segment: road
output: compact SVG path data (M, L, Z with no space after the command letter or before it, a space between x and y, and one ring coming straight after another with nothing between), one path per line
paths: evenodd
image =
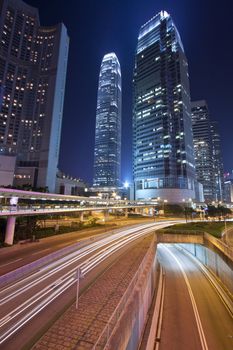
M33 242L22 244L18 244L11 247L3 248L1 249L0 260L0 276L6 273L40 258L41 257L78 242L95 237L104 233L105 229L102 227L98 228L92 228L74 232L56 235L42 239L38 242ZM110 230L111 226L107 229ZM114 226L111 227L114 228Z
M165 286L164 303L161 333L159 345L159 350L209 350L233 350L233 321L232 317L220 298L216 290L202 271L199 265L191 258L173 245L163 244L158 245L158 256L165 272Z
M33 242L22 244L17 244L11 247L1 248L0 261L0 276L6 273L40 258L46 255L56 251L65 247L76 243L81 241L88 240L93 238L97 239L97 236L101 237L101 234L106 234L106 232L111 230L115 232L122 226L129 227L133 225L152 222L152 219L142 219L136 220L123 218L120 223L118 220L109 220L106 225L100 227L92 228L86 228L79 231L56 235L41 239L39 242Z
M164 227L168 223L150 223L131 228L123 229L100 240L89 244L40 268L27 276L11 284L0 289L0 349L20 349L38 333L49 322L56 318L58 314L64 312L64 307L74 300L77 268L81 268L84 282L88 285L100 272L96 273L96 269L100 266L110 257L123 249L155 229Z

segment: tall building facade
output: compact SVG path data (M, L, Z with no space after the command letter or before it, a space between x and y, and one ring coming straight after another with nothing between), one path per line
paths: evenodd
M94 174L93 187L120 187L121 155L121 106L122 102L121 79L121 73L120 64L115 53L109 53L104 56L101 65L99 77L96 117L95 142L94 157Z
M170 15L166 11L162 11L141 27L139 34L136 52L135 65L133 84L134 89L133 112L133 173L136 199L151 198L159 197L172 202L180 202L185 199L195 197L195 170L191 114L188 68L187 61L178 31Z
M208 106L205 100L201 100L192 102L192 115L193 133L195 156L197 179L203 186L204 197L206 201L223 201L223 189L224 185L223 170L220 141L220 136L218 132L217 123L211 121Z
M218 123L215 121L211 121L210 126L212 140L213 150L213 159L214 177L215 197L214 201L223 201L224 199L224 171L222 155L221 146L221 140L219 132Z
M65 86L67 62L68 58L69 40L65 26L61 24L50 27L40 27L38 10L19 0L0 0L0 85L3 91L2 106L0 110L0 155L16 155L15 185L28 183L35 187L47 187L52 193L55 189L56 176L59 153Z

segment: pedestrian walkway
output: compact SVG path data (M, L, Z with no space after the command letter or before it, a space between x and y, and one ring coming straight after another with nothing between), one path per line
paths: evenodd
M90 288L85 291L79 299L79 307L77 311L74 304L62 315L38 342L34 345L33 350L65 350L78 349L76 350L92 349L119 302L131 280L135 274L150 245L152 239L152 235L145 238L121 256L121 258L103 273Z

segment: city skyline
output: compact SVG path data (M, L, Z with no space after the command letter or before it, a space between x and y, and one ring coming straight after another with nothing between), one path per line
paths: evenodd
M224 22L227 30L229 23L230 10L224 14L224 19L219 18L220 6L211 3L211 13L209 12L210 0L199 6L192 0L187 5L185 1L178 5L171 1L159 2L155 5L153 1L149 1L145 6L141 6L140 2L127 1L113 6L104 0L98 3L88 1L80 7L72 0L68 8L63 0L58 8L48 4L46 11L43 11L44 3L40 0L27 0L28 4L39 8L42 26L62 21L68 26L68 33L71 39L64 113L62 139L59 168L67 173L87 179L91 183L93 171L93 156L95 121L95 108L97 92L98 71L101 59L108 51L115 51L122 62L123 88L123 131L122 180L130 180L131 172L131 117L132 97L130 92L133 67L133 57L139 28L142 23L162 9L168 10L172 15L180 30L189 62L189 68L191 79L191 99L207 99L213 119L220 121L225 120L224 124L220 123L220 136L227 135L223 138L223 151L225 170L230 171L233 166L229 155L231 146L230 132L232 125L230 118L226 118L232 113L229 88L232 74L230 63L233 53L230 46L224 58L224 66L220 53L215 51L215 42L221 37L222 43L229 42L229 31L223 30L221 26L215 26L217 19ZM105 21L98 20L95 13L105 17ZM79 128L83 115L85 115L85 125ZM198 28L194 26L195 15L198 19ZM85 28L83 23L90 23L90 27ZM226 1L221 6L228 5L228 10L230 4ZM117 30L119 23L122 30ZM76 16L72 15L76 8ZM213 75L215 80L213 85L212 80ZM85 153L80 151L84 147ZM69 128L72 123L73 129Z
M230 150L233 146L230 136L230 131L233 126L230 116L233 108L230 99L230 88L233 75L231 64L233 57L232 47L228 48L223 57L220 50L216 50L216 42L221 42L223 47L230 43L230 11L226 11L223 17L219 15L221 8L229 8L229 2L224 2L217 6L210 1L202 2L198 5L196 1L183 1L177 5L172 1L157 2L149 1L145 4L129 1L111 4L106 1L97 2L88 1L79 5L75 2L71 2L69 7L65 7L65 2L61 2L60 8L55 8L49 4L44 19L54 18L54 21L61 19L68 24L68 31L71 38L64 118L60 164L60 168L68 173L87 179L91 183L93 171L93 156L95 121L95 110L97 91L98 72L102 57L108 52L115 51L122 65L123 88L122 135L122 147L124 151L122 155L122 180L128 180L131 173L131 133L132 103L131 86L134 62L134 56L138 32L141 24L161 10L164 9L170 12L179 27L189 64L191 87L191 99L208 99L210 111L214 119L219 121L224 120L225 124L220 123L220 133L223 139L224 161L225 169L230 171L233 166L230 156ZM79 130L70 131L70 122L77 128L84 114L86 124ZM34 0L33 3L41 7L43 3ZM85 154L79 151L81 147L85 148ZM83 127L88 138L83 136ZM224 30L220 24L224 22ZM75 112L76 104L78 106L76 114ZM198 18L198 27L195 25Z

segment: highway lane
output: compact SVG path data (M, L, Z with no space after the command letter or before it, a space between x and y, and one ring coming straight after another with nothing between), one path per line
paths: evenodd
M156 228L166 227L167 223L156 224L152 224L140 225L136 228L125 229L100 241L92 243L85 247L48 265L31 275L14 284L1 289L0 292L0 304L1 308L0 315L0 345L4 346L5 342L12 337L18 332L20 328L30 321L30 326L34 318L51 304L67 290L76 284L75 274L78 266L82 268L84 276L100 264L112 254L121 249L126 245L152 231Z
M42 257L48 254L56 251L69 245L71 245L89 238L96 238L102 234L104 234L109 231L117 232L118 229L123 226L128 227L139 224L152 222L152 219L142 219L138 220L132 219L121 219L121 222L111 220L105 226L93 228L86 228L80 231L56 235L48 237L42 239L38 242L22 244L17 244L11 247L5 248L1 248L0 253L0 276L19 267L29 263ZM114 224L117 222L117 226Z
M159 344L159 350L165 350L169 349L180 350L229 350L233 349L233 321L232 317L220 298L216 290L196 262L173 245L160 244L158 247L158 255L165 272L165 289L163 315L161 338Z
M14 246L7 248L2 248L0 252L0 276L19 267L29 263L41 257L67 246L92 237L103 234L105 230L102 226L101 228L96 228L86 229L82 231L78 231L49 237L41 239L39 242L22 244L18 244ZM111 227L107 230L110 230L115 227Z

